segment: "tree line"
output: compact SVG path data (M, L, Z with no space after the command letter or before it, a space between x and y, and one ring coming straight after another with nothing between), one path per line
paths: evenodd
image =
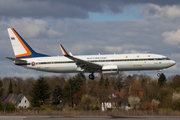
M117 75L99 75L93 80L89 80L83 73L79 73L74 76L67 79L62 76L40 76L36 79L31 77L25 79L18 77L5 77L0 79L0 98L9 94L14 93L21 93L25 95L30 102L32 106L27 109L39 109L43 110L47 109L66 110L100 110L103 104L102 103L111 101L112 103L116 103L117 110L119 106L117 97L121 97L123 99L128 100L130 105L131 105L132 109L148 110L155 109L163 109L180 110L180 75L174 75L167 78L162 72L160 78L156 79L144 74L140 75L135 74L131 76L122 72ZM0 104L0 109L4 110L2 100ZM13 106L10 102L8 106ZM120 91L121 95L117 94ZM8 105L5 106L7 109Z

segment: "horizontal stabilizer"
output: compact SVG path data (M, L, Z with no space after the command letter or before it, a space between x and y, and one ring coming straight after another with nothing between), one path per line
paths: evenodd
M8 57L4 57L14 62L14 64L21 64L28 63L26 62L28 61L19 59Z

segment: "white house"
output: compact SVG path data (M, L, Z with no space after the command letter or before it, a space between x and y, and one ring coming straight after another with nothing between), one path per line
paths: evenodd
M21 108L26 108L30 106L30 102L28 100L23 94L9 94L5 99L4 97L3 102L11 102L16 106L14 107Z
M129 104L128 99L123 99L120 97L116 95L112 94L111 97L109 95L109 100L107 101L102 102L101 104L102 108L101 107L102 111L104 111L110 109L123 109L127 110L132 109Z

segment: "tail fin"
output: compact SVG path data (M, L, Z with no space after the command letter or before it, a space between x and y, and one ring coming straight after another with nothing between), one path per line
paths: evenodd
M7 29L9 34L10 39L14 52L16 58L32 57L48 56L49 55L39 54L41 53L36 53L25 41L15 30L16 29L10 28Z

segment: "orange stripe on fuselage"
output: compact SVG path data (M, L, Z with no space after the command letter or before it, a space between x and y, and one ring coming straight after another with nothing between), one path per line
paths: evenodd
M32 54L31 52L24 43L21 39L16 33L12 27L11 29L18 39L26 51L27 53L22 54L18 55L15 55L15 57L19 57L28 56Z

